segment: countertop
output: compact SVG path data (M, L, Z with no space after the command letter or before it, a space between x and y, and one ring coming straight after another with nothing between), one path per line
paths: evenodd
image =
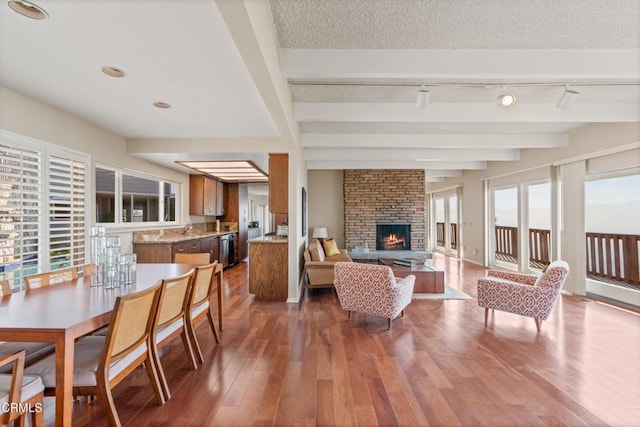
M220 232L211 232L199 234L191 233L186 235L178 234L167 234L163 235L157 234L152 234L135 237L133 241L134 244L146 244L169 243L174 243L211 237L215 237L225 235L239 233L236 231L222 231Z
M248 240L249 243L264 243L273 244L288 243L288 237L284 236L270 235L267 235L263 236Z

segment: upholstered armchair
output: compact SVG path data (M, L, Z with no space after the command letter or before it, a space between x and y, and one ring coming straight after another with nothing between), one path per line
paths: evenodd
M354 311L381 316L388 318L388 328L391 329L391 321L400 315L404 315L404 310L411 301L415 279L415 275L409 275L402 279L396 279L391 268L387 266L349 262L336 262L335 267L335 288L342 308L349 311L349 319Z
M569 265L564 261L559 260L551 263L542 275L527 274L490 270L486 278L478 280L477 286L478 302L479 306L485 308L485 324L487 321L489 309L503 311L534 318L537 330L540 333L541 322L547 319L555 306L569 271Z

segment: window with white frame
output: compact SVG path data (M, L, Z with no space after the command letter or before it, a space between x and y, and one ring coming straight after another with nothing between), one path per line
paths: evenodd
M85 194L88 156L12 134L0 132L0 279L9 280L12 287L20 287L24 276L71 266L81 266L85 259L85 231L86 217Z
M175 183L152 177L139 175L103 166L97 166L95 172L96 186L96 223L173 223L177 222L176 207L176 201L179 186Z

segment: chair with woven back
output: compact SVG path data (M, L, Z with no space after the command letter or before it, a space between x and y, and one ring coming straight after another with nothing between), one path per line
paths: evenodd
M190 270L188 273L172 278L162 280L162 295L159 304L156 322L151 338L152 345L151 347L165 398L169 400L171 396L167 381L160 360L158 349L168 344L178 335L180 335L189 361L193 369L197 369L197 364L186 328L185 316L195 270Z
M66 281L74 280L78 278L77 269L76 267L67 267L69 268L60 269L38 274L27 276L24 277L25 285L27 290L34 289Z
M106 337L98 336L90 336L76 342L74 352L73 395L97 395L97 399L103 410L110 426L121 426L113 399L111 390L139 366L144 365L158 403L164 404L165 400L151 349L151 339L162 290L161 282L145 290L117 297L109 324L109 330ZM54 395L56 375L55 354L42 360L24 371L30 375L37 375L41 377L45 386L45 395Z
M27 366L47 355L53 352L55 348L53 344L49 343L31 342L6 342L0 341L0 357L8 356L22 350L26 352L23 364ZM1 297L10 297L12 292L9 281L3 279L0 283ZM0 368L0 372L4 373L9 372L10 368Z
M4 296L12 294L11 293L11 288L8 280L0 280L0 296Z
M176 253L174 257L174 263L188 264L201 265L205 265L210 263L210 253Z
M0 374L0 425L5 425L14 422L15 426L25 426L25 416L27 412L31 413L31 424L35 427L44 427L44 406L43 404L44 396L43 392L44 388L42 381L39 377L35 376L24 375L24 366L26 353L23 349L17 352L0 358L0 368L5 368L9 369L10 374Z
M210 264L201 266L196 268L192 289L188 304L186 320L187 330L199 362L204 364L204 358L198 341L195 332L195 325L202 319L207 318L215 340L219 344L219 338L211 310L211 305L210 300L213 287L213 277L222 270L222 265L215 262Z

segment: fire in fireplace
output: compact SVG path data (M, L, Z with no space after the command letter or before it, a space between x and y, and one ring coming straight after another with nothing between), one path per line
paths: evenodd
M411 250L410 233L410 223L385 223L376 225L376 250Z

